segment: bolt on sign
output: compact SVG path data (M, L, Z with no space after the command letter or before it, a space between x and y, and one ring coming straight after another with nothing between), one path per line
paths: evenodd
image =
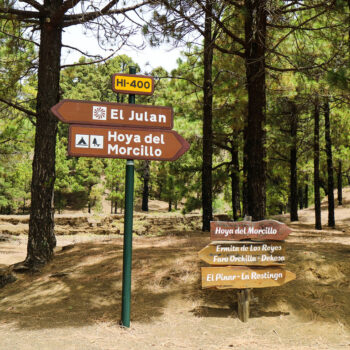
M91 101L67 100L63 100L51 108L52 113L63 122L72 124L120 126L165 129L171 130L173 127L173 111L172 107L140 105L133 104L115 103Z
M72 156L80 156L113 158L147 160L170 161L176 160L186 152L189 148L188 142L181 137L177 132L170 130L162 130L142 128L125 128L103 127L95 127L80 125L70 125L68 154Z
M134 94L145 95L152 95L154 91L154 78L149 76L117 73L112 76L112 91L119 93Z

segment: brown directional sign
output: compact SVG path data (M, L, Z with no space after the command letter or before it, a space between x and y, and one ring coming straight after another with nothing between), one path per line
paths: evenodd
M261 241L264 240L283 240L291 233L291 229L284 224L280 222L273 220L265 220L261 221L254 222L246 221L236 222L232 222L212 221L210 224L211 240L215 241L224 240L244 240L248 239Z
M259 266L283 265L286 259L285 256L285 247L283 242L238 242L230 244L227 242L216 242L205 247L198 253L200 259L212 265L236 265Z
M202 288L211 288L215 287L219 289L224 289L233 288L236 289L273 287L280 286L296 278L295 274L278 267L256 267L234 266L229 266L225 267L202 267Z
M143 75L129 74L125 74L120 73L112 75L112 91L116 92L128 94L149 95L152 95L154 91L154 81L153 77Z
M74 156L100 157L107 158L135 159L144 160L175 160L182 156L189 148L189 143L174 131L167 130L132 128L95 127L71 124L69 131L69 144L68 151L69 155Z
M91 101L67 100L63 100L51 108L52 113L63 122L73 124L96 125L107 126L105 125L114 126L139 127L146 128L173 129L173 110L171 107L142 105L118 103Z

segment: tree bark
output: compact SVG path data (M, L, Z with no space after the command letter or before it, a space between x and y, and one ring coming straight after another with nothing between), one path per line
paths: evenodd
M338 205L342 205L342 161L339 160L338 164L337 179L337 186L338 192L337 190L338 198Z
M332 147L330 127L330 113L329 102L327 101L324 105L325 127L326 154L327 156L327 167L328 181L327 185L328 189L328 227L335 227L334 199L334 179L333 168L332 151Z
M49 112L50 108L59 101L59 88L62 24L62 18L52 20L48 17L54 13L62 4L62 0L49 2L47 0L43 3L47 11L47 16L40 19L40 29L41 33L39 55L38 83L37 104L36 109L37 113L34 156L33 161L33 172L31 190L31 204L27 252L25 263L27 267L34 269L43 265L53 258L53 250L56 245L56 239L54 233L54 209L53 205L55 174L55 152L57 128L57 119Z
M300 187L299 185L298 190L298 195L299 209L302 210L304 206L303 190L301 185Z
M307 182L304 187L304 208L308 208L309 204L308 198L309 199L308 193L309 189L308 184ZM308 181L308 177L307 176L306 181Z
M172 201L171 197L168 201L168 212L171 212L172 210Z
M239 157L238 148L237 135L233 135L233 138L231 152L231 160L232 164L231 175L231 184L232 198L232 202L233 220L237 222L238 216L238 212L240 209L240 190L239 167Z
M323 229L322 228L321 221L321 212L320 193L320 189L319 166L320 151L319 146L319 115L320 113L319 102L317 98L315 105L314 116L314 193L315 215L315 228L319 230Z
M297 176L297 128L298 124L296 107L293 102L291 105L292 108L291 113L291 126L290 130L291 134L291 139L290 160L290 221L298 221L298 199Z
M149 208L148 207L149 193L149 189L150 169L150 161L145 161L143 172L143 184L142 203L142 211L144 211L148 212Z
M212 166L213 144L212 117L213 91L212 73L213 55L212 21L212 17L208 14L212 13L212 0L206 0L205 26L204 31L204 55L203 59L204 67L203 92L203 152L202 175L202 207L203 211L202 222L202 231L210 231L210 222L213 218L212 201Z
M245 191L247 206L245 210L245 214L249 214L253 220L259 220L264 219L266 206L266 182L265 139L266 137L264 128L266 117L266 91L265 78L266 24L267 15L266 8L266 0L245 0L245 54L246 80L248 96L248 112L244 129L244 162L246 187Z

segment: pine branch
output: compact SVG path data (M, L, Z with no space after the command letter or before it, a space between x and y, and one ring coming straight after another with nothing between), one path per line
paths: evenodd
M89 62L77 63L64 65L60 66L60 69L70 67L83 66L90 65L107 61L109 59L115 55L118 50L119 52L119 47L117 50L113 51L114 52L110 55L106 57L102 58L101 59Z
M62 47L69 49L74 50L80 53L84 56L96 59L100 59L102 57L99 55L91 55L75 47L69 46L71 45L62 44Z
M200 7L201 7L203 11L207 13L207 15L211 16L211 17L222 30L223 32L229 36L232 40L241 45L245 48L245 44L244 40L237 36L229 30L228 30L227 26L224 25L221 19L217 17L214 13L210 13L203 4L202 1L198 0L195 0Z
M142 2L133 6L112 10L111 9L114 5L118 3L119 0L113 0L108 4L100 11L96 11L87 13L83 13L71 15L66 15L63 17L64 21L64 27L67 27L73 25L86 23L105 15L112 15L123 14L130 11L133 11L145 5L150 3L151 0L145 0Z
M40 13L35 11L19 10L17 9L0 7L0 14L4 14L15 15L13 16L4 16L4 18L9 19L20 19L18 20L25 19L33 19L31 18L39 19L40 17Z
M1 97L0 98L0 102L2 102L9 106L18 110L22 112L27 114L31 122L35 125L35 123L32 117L36 118L37 117L37 113L36 113L21 106L17 104L7 100Z
M44 9L43 5L42 5L36 1L34 0L19 0L19 2L22 2L27 4L31 6L39 11L43 11Z
M224 162L212 168L213 171L218 169L219 168L223 166L228 166L233 164L230 162Z

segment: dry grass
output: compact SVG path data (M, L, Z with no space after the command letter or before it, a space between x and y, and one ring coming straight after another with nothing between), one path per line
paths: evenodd
M254 290L250 322L243 324L238 319L236 293L232 291L201 290L200 267L205 265L197 259L197 252L209 242L209 235L194 231L179 229L176 215L164 216L168 224L174 219L172 234L151 237L135 236L133 244L133 263L131 329L124 329L118 326L121 311L122 237L85 235L59 237L60 246L75 242L71 249L58 251L53 262L38 275L21 275L17 281L0 290L0 350L53 350L166 349L203 349L207 350L230 349L244 350L269 349L326 349L333 350L350 348L350 234L344 207L340 209L345 222L337 211L339 227L318 232L312 228L312 221L306 220L292 225L293 231L287 243L287 268L297 274L297 279L281 287ZM14 240L0 243L0 263L9 263L25 254L25 241L21 235ZM306 210L300 213L302 217L311 214Z

